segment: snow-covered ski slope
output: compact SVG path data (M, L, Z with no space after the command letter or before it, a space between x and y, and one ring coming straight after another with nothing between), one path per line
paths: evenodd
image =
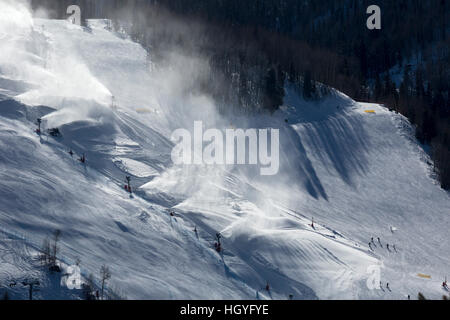
M90 21L90 29L74 26L65 21L33 19L26 8L13 1L1 0L0 47L0 285L31 272L25 244L10 241L15 232L25 235L30 243L39 243L55 229L62 229L61 254L72 260L80 256L82 273L98 275L101 264L108 264L112 271L111 285L121 288L129 299L286 299L292 294L295 299L405 299L409 293L414 298L420 290L426 297L439 299L444 293L440 285L449 271L450 197L434 180L428 158L414 139L410 126L404 118L376 105L355 102L342 94L336 93L318 102L305 102L289 87L284 106L272 116L235 117L218 115L212 99L190 91L195 72L208 72L202 61L174 53L167 58L169 67L154 68L144 49L126 37L107 30L108 21ZM262 177L256 168L247 166L174 166L171 161L171 133L178 128L192 129L194 120L202 120L207 128L276 128L280 130L280 171L278 175ZM37 117L43 117L43 128L60 127L62 138L34 133ZM379 267L383 290L367 288L368 271ZM131 175L135 193L132 198L124 191L125 175ZM224 251L221 255L214 250L215 232L221 232ZM36 298L56 297L45 293L55 288L48 280ZM12 296L26 298L26 289L15 288ZM84 166L76 159L86 152L87 162ZM375 239L372 252L368 247L371 237ZM111 96L115 96L115 111L111 107ZM420 278L418 273L430 275L432 279ZM60 298L70 297L66 290ZM75 153L72 158L68 153L71 148ZM270 292L264 289L269 282ZM376 241L381 237L382 247Z

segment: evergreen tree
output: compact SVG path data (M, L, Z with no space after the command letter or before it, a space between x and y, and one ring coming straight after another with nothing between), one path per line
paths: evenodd
M311 72L309 71L307 71L304 76L303 83L303 97L306 99L311 99L313 96L313 88L311 76Z
M379 102L383 95L383 86L380 79L379 75L377 75L375 80L374 89L374 95L375 101Z
M265 96L264 107L271 112L273 112L283 103L284 93L284 88L281 84L282 81L277 74L274 67L270 67L267 72L265 83Z

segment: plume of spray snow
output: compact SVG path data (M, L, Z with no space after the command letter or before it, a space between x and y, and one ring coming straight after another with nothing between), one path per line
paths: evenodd
M213 127L223 132L227 129L244 128L265 128L270 127L270 117L258 117L251 118L219 113L218 103L208 93L202 89L201 84L219 78L213 74L209 62L209 57L195 47L204 36L206 25L192 20L184 20L164 10L144 15L141 11L123 9L117 14L124 25L128 25L131 30L144 30L150 46L150 54L155 57L156 65L152 72L152 85L149 89L151 96L156 97L160 107L165 116L165 126L169 128L168 137L173 130L180 128L188 130L193 137L194 121L202 121L205 130ZM186 165L184 166L174 166L146 185L143 189L156 192L161 191L189 198L183 203L184 207L191 205L197 208L202 207L206 210L215 211L222 198L226 204L229 195L226 189L237 187L228 185L231 180L239 181L239 189L245 197L251 194L252 200L263 208L267 208L267 200L264 194L256 191L251 184L257 184L260 172L259 168L250 166L239 167L232 165ZM182 39L180 45L170 39ZM158 50L151 50L157 42ZM285 188L280 193L289 194ZM257 212L264 214L264 209ZM155 19L148 24L149 19Z
M2 10L0 10L0 33L2 37L6 36L13 33L17 34L21 34L29 32L33 26L33 21L31 13L29 7L28 1L22 0L1 0L0 3Z
M15 62L25 59L27 55L26 48L26 43L23 39L28 37L32 31L33 27L33 20L28 6L28 2L22 0L18 1L10 0L0 0L0 40L2 44L0 52L0 71L3 76L8 76L25 77L25 75Z
M2 41L2 49L0 53L0 76L17 82L18 88L14 95L17 100L29 105L44 105L60 109L64 108L68 110L51 114L53 125L57 125L90 117L90 113L98 113L97 109L109 103L111 94L108 89L93 75L80 55L80 44L68 39L60 38L56 39L44 26L51 20L40 19L50 16L44 9L39 7L34 13L40 18L34 17L28 1L22 0L0 0L0 37ZM69 32L81 28L70 24L66 21L58 21L59 28L67 28ZM84 103L73 103L83 101Z
M190 43L191 39L201 35L205 26L192 23L188 25L175 16L164 10L154 8L159 12L144 13L129 7L125 7L120 11L115 13L116 17L127 30L143 30L149 40L150 54L154 64L150 76L150 82L145 93L147 97L152 97L157 103L161 116L157 122L150 118L148 124L160 132L164 132L169 139L173 131L180 128L193 132L194 121L202 121L206 129L211 128L224 129L229 122L224 116L220 114L213 98L201 88L200 84L210 78L211 70L206 57L194 48L184 45L179 45L169 40L178 37L183 38L183 43ZM227 168L223 166L188 166L174 166L146 185L144 189L174 193L198 199L204 204L208 203L208 199L215 202L220 198L221 191L213 186L222 184ZM157 44L158 50L152 50ZM164 26L163 32L159 26Z

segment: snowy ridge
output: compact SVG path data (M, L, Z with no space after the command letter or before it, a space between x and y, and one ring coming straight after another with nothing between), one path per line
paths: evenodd
M227 117L218 114L210 97L187 93L189 73L201 66L199 61L189 61L175 53L173 69L149 71L147 54L139 45L108 30L106 20L91 21L89 30L62 21L27 19L11 33L7 19L0 23L0 32L9 50L22 48L17 57L0 55L0 86L3 96L0 102L0 229L24 234L38 244L55 229L62 229L61 252L70 260L80 257L83 274L97 273L103 263L109 265L113 274L111 284L122 289L130 299L287 299L291 294L296 299L403 299L420 291L432 299L442 296L441 281L448 271L449 195L438 187L430 176L425 154L402 126L404 119L380 106L356 103L339 92L318 102L305 102L289 87L284 107L273 116ZM209 167L205 166L174 167L170 159L172 131L178 127L191 129L194 120L202 120L207 127L278 128L280 132L280 173L272 177L260 177L253 168L238 166ZM0 282L6 281L27 255L26 250L15 250L16 264L5 254L7 239L0 238ZM382 285L389 281L391 290L369 290L367 269L372 266L380 266ZM59 127L63 137L38 136L33 131L37 117L43 117L43 128ZM221 231L224 251L220 254L214 250L215 233ZM123 189L125 175L132 175L133 198ZM371 251L368 246L371 237L380 237L383 245ZM36 298L48 298L48 284ZM84 166L76 158L86 152L87 162ZM397 252L386 250L386 242L396 245ZM116 98L117 110L110 109L112 95ZM431 274L431 280L417 277L418 273ZM25 298L19 287L12 296ZM22 8L18 12L28 17L26 9ZM72 158L67 152L71 149L76 153ZM264 289L269 282L270 292Z

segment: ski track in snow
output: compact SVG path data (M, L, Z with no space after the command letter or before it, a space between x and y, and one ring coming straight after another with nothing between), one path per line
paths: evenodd
M284 108L271 117L264 116L233 120L233 126L243 122L250 126L280 128L280 174L268 178L256 176L252 168L173 167L170 158L172 143L169 135L185 116L187 127L192 115L182 114L174 125L168 126L176 108L163 90L158 91L158 80L146 70L146 54L140 46L105 29L105 21L91 21L90 31L64 22L35 19L31 34L27 33L19 40L41 48L34 53L43 63L36 71L19 79L17 74L0 73L1 100L0 106L0 224L2 229L24 234L38 244L56 228L62 229L61 253L71 260L80 257L83 274L96 274L103 263L110 265L113 274L111 284L120 288L132 299L287 299L291 293L297 299L404 299L408 293L413 297L420 291L430 298L439 298L442 294L440 284L448 269L449 195L439 188L431 175L426 156L414 140L407 120L380 106L354 102L338 92L319 102L305 102L289 87ZM12 278L43 274L29 258L35 253L27 245L0 238L0 284ZM392 291L369 290L366 285L368 266L381 266L381 283L389 282ZM58 125L62 133L61 139L33 133L35 118L43 116L45 128ZM54 281L45 280L40 298L56 298L46 293L55 290ZM122 189L127 173L133 176L133 197ZM224 251L219 254L214 250L215 232L221 232ZM367 248L371 237L381 237L383 247ZM118 109L113 111L108 108L111 93L117 98ZM397 246L398 253L386 251L386 241ZM25 298L24 289L15 288L12 295ZM433 275L430 281L415 276L420 272ZM85 151L88 162L83 166L77 159ZM65 298L75 297L70 291L57 291ZM146 113L135 112L138 108L158 111ZM72 158L67 152L70 148L76 153ZM271 291L263 289L268 281Z

